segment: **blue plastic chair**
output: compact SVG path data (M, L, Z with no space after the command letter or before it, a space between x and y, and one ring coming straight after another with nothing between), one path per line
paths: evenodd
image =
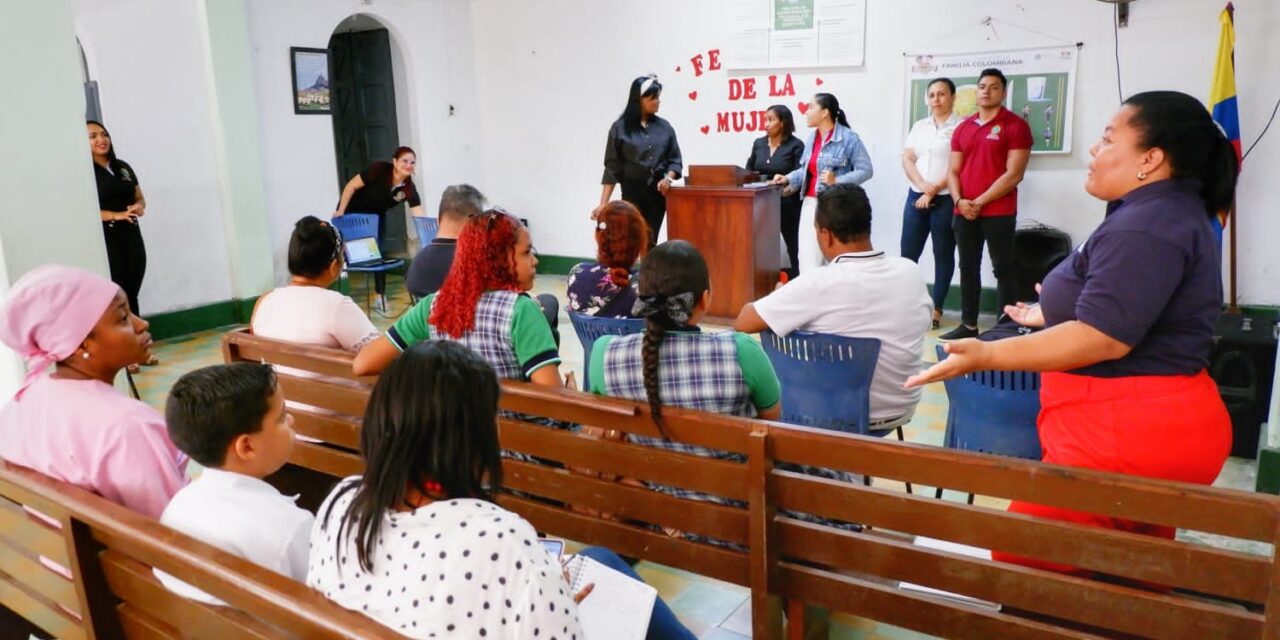
M413 221L418 238L418 250L425 248L437 236L439 227L439 219L422 216L411 216Z
M366 238L377 238L378 216L374 214L358 213L348 213L342 216L334 218L330 221L341 235L344 242ZM346 265L345 270L349 273L384 273L402 268L404 264L403 260L395 259L379 265L359 267Z
M583 368L584 379L581 383L584 389L588 389L590 384L589 369L593 345L596 339L605 335L627 335L641 333L645 326L645 320L636 318L608 318L591 316L572 311L566 310L568 315L580 342L584 353Z
M870 433L870 389L880 349L880 341L872 338L854 338L798 331L781 338L770 330L761 333L761 342L779 378L782 388L782 421L792 424L866 435Z
M1037 427L1037 420L1040 409L1040 373L1026 371L978 371L944 381L949 404L944 443L945 447L1034 460L1042 459L1042 449ZM942 346L937 346L938 361L944 360L947 356ZM940 497L941 488L935 494Z

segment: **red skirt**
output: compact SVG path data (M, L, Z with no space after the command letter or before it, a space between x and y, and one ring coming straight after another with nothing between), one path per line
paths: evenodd
M1102 378L1062 373L1043 373L1038 428L1046 463L1208 485L1217 478L1230 451L1232 436L1230 419L1213 380L1203 371L1193 376L1145 376ZM1060 508L1015 501L1008 507L1011 512L1173 539L1175 528ZM1074 574L1091 574L1073 567L995 552L992 559Z

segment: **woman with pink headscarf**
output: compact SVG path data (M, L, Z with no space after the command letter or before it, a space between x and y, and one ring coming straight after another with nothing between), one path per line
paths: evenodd
M149 359L151 339L146 321L131 313L125 293L111 281L84 270L50 264L29 272L14 285L0 310L0 340L26 360L28 371L21 387L0 411L0 458L87 489L145 515L158 517L172 496L186 483L186 458L170 442L163 416L142 402L121 395L111 384L122 368Z

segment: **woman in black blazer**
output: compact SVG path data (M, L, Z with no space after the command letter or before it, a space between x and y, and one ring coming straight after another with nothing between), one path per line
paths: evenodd
M786 105L772 105L766 112L765 127L766 135L754 141L752 152L746 164L747 170L759 173L762 180L769 180L776 175L785 175L797 169L805 148L804 143L794 135L795 127L791 111ZM790 279L797 275L799 226L801 205L801 194L788 186L783 192L781 203L781 233L791 265L784 270Z

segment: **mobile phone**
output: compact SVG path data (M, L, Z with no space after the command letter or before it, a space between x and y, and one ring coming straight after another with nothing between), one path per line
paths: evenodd
M564 548L564 542L558 539L544 538L539 538L539 541L545 549L555 557L557 561L561 558Z

